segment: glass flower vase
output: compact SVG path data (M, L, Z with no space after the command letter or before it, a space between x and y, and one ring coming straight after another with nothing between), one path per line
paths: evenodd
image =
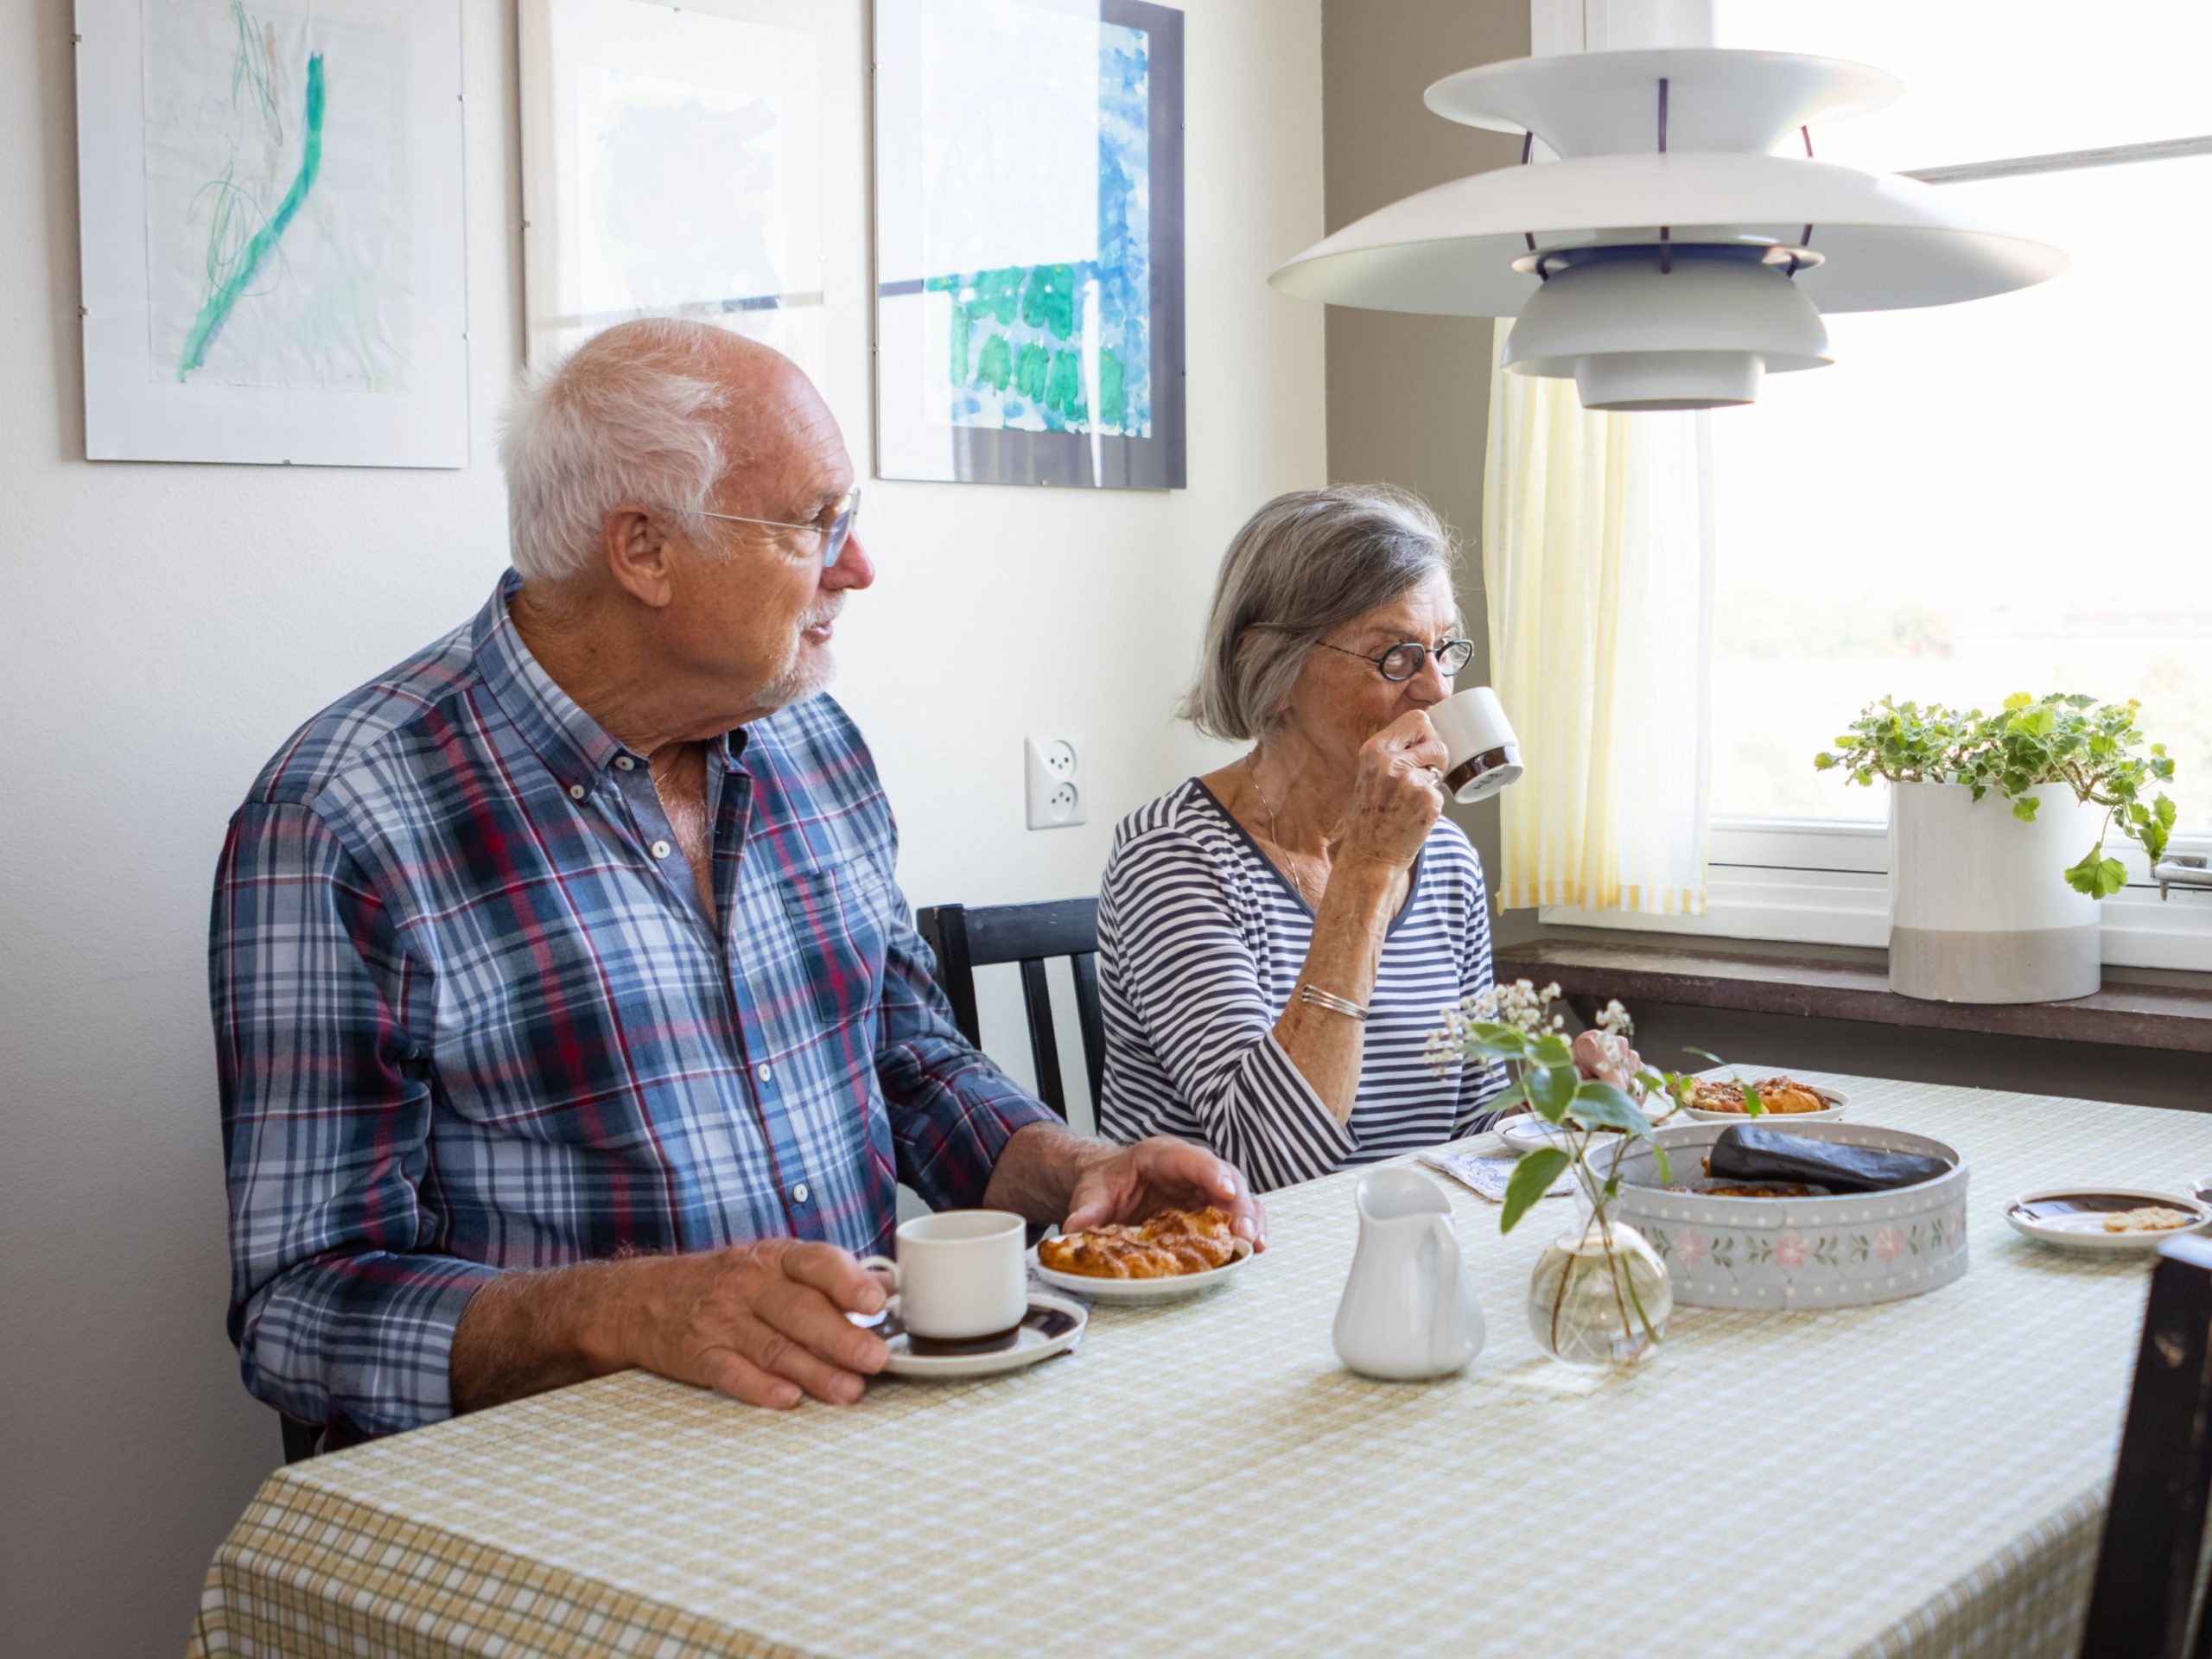
M1529 1313L1531 1330L1545 1352L1565 1364L1591 1370L1625 1370L1648 1357L1663 1337L1674 1303L1668 1266L1636 1230L1626 1224L1594 1215L1555 1238L1539 1258L1530 1281Z

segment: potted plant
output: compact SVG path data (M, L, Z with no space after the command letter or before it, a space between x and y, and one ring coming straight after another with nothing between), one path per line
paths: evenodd
M2104 704L2086 695L2015 694L1993 715L1885 699L1872 705L1814 762L1818 770L1843 770L1851 784L1891 784L1890 986L1904 995L1962 1002L2024 1002L2090 995L2101 984L2100 901L2126 885L2125 868L2107 849L2113 830L2139 842L2152 863L2163 854L2177 811L2154 785L2173 778L2173 760L2136 727L2138 703Z
M1547 1014L1559 985L1537 988L1526 979L1480 992L1446 1011L1427 1048L1431 1066L1440 1071L1455 1064L1503 1063L1512 1076L1500 1108L1527 1104L1536 1116L1559 1131L1558 1142L1523 1155L1508 1183L1499 1223L1507 1234L1570 1169L1590 1211L1548 1245L1532 1274L1528 1310L1532 1333L1548 1354L1570 1364L1601 1369L1630 1366L1647 1357L1663 1338L1674 1300L1665 1262L1634 1228L1611 1217L1621 1157L1631 1138L1649 1142L1662 1179L1671 1179L1667 1155L1652 1132L1688 1097L1691 1078L1645 1067L1629 1045L1633 1023L1617 1000L1599 1014L1599 1029L1568 1041L1560 1016ZM1754 1116L1761 1110L1755 1090L1745 1089L1747 1107Z

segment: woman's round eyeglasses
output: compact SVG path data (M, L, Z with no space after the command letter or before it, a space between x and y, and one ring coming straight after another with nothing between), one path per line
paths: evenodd
M849 538L860 505L861 489L856 486L831 506L829 523L779 521L694 509L701 516L728 521L809 531L823 537L822 563L824 568L834 566ZM673 512L679 509L664 508Z
M1325 648L1372 663L1385 679L1396 683L1408 682L1420 673L1432 652L1431 648L1417 642L1402 642L1374 657L1322 641L1316 643ZM1440 642L1433 650L1440 671L1446 679L1453 677L1468 664L1475 647L1471 639L1454 638Z

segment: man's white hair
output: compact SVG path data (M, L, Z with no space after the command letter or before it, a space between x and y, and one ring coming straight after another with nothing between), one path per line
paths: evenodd
M606 516L626 503L668 509L690 534L704 528L697 517L732 461L720 435L731 396L728 381L716 372L715 347L730 337L709 325L675 319L646 318L620 324L596 335L518 388L508 411L499 449L508 491L512 563L526 580L556 582L583 572L598 555Z

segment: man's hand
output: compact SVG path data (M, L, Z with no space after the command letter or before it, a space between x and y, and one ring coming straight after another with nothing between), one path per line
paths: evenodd
M847 1313L874 1315L886 1306L883 1287L847 1252L830 1244L777 1238L707 1253L638 1262L632 1305L623 1311L627 1363L677 1380L700 1384L748 1403L781 1409L798 1405L803 1392L827 1403L849 1405L862 1397L866 1376L881 1370L888 1354L883 1338L849 1322Z
M774 1239L703 1253L588 1263L562 1270L511 1274L489 1282L472 1298L455 1332L448 1365L454 1409L474 1410L633 1366L762 1406L787 1409L806 1395L832 1404L854 1403L888 1357L884 1340L846 1319L847 1312L872 1316L885 1306L885 1289L849 1253L826 1243Z
M1252 1242L1256 1250L1265 1249L1265 1217L1261 1205L1237 1170L1204 1149L1171 1137L1160 1136L1145 1140L1090 1162L1077 1177L1063 1227L1070 1232L1106 1224L1141 1221L1165 1207L1196 1208L1217 1204L1228 1214L1233 1231Z

